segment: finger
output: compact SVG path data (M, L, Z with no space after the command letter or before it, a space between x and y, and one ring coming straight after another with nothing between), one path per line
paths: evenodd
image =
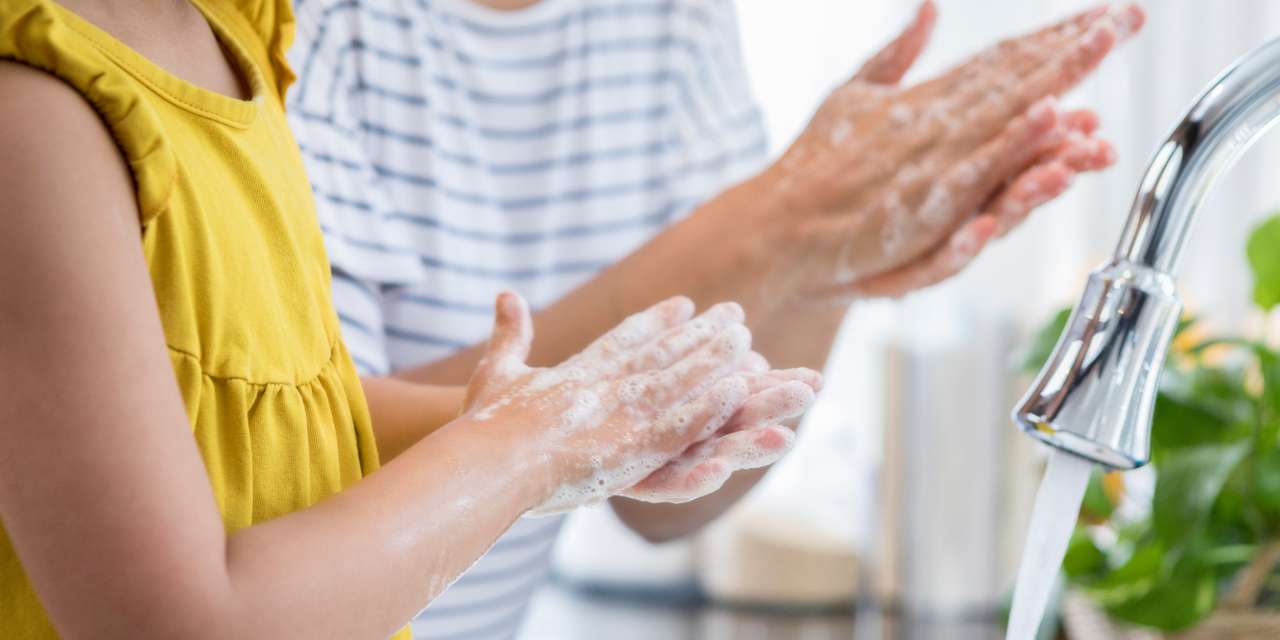
M685 460L677 460L657 470L620 494L633 499L649 502L681 503L690 501L713 492L721 487L732 473L732 469L724 460L703 458L695 463Z
M715 440L715 449L711 457L725 461L733 471L763 467L774 463L794 448L795 434L792 430L776 425L751 430L741 431L724 436Z
M1099 124L1097 115L1088 110L1078 110L1059 115L1059 125L1055 130L1043 135L1035 144L1038 149L1036 164L1044 164L1054 160L1063 160L1067 166L1077 172L1098 170L1113 164L1116 158L1115 149L1107 140L1091 136Z
M783 370L775 370L760 374L743 376L747 383L750 393L754 395L773 387L793 381L797 381L807 385L815 394L823 389L824 381L823 377L819 372L806 368L794 368Z
M1050 154L1069 133L1062 125L1055 98L1048 97L1035 104L1024 114L1012 120L1001 134L959 162L955 161L945 173L922 170L916 163L905 163L894 178L901 190L885 200L886 218L880 233L885 247L899 247L910 237L922 231L921 224L935 230L950 227L976 210L1014 172L1032 164L1040 157ZM859 217L839 217L816 223L827 237L848 238L866 232L861 228L867 221ZM902 200L901 193L918 194L909 205Z
M1008 41L1000 46L1004 62L983 62L984 55L971 67L940 85L931 83L910 90L906 93L912 101L930 105L922 113L928 131L936 136L938 131L944 131L960 141L959 148L986 141L1015 116L1043 97L1061 95L1077 84L1100 63L1117 41L1116 21L1107 13L1093 21L1084 34L1079 34L1073 24L1061 30L1056 40L1033 43L1027 39Z
M813 404L815 397L814 391L809 385L797 380L792 380L761 391L746 398L741 407L726 426L734 430L750 430L759 428L802 415Z
M1096 131L1100 123L1099 118L1096 113L1089 109L1079 109L1062 114L1061 119L1061 125L1068 130L1079 132L1085 135L1089 135Z
M748 396L747 384L740 377L729 377L721 380L695 400L682 406L662 417L655 427L663 449L670 451L678 451L689 443L702 440L728 423Z
M944 166L997 136L1001 130L1019 132L1038 137L1057 130L1059 121L1056 103L1044 97L1034 104L1023 108L1023 113L1009 113L1009 102L1004 93L985 81L952 96L940 97L929 102L924 109L915 114L904 102L893 107L904 109L903 117L917 124L905 133L886 126L881 133L881 142L895 153L885 157L888 165L896 166L921 153L934 156L932 160ZM951 204L950 193L936 188L926 201L923 218L926 224L938 224L951 220L953 216L968 214L972 209L955 211L945 205ZM970 166L957 166L960 172L957 176L963 183L972 172ZM935 180L928 172L916 171L915 183ZM985 97L975 106L968 106L978 92ZM979 195L979 201L990 195L989 190ZM1033 140L1021 140L1022 144L1030 145ZM1022 128L1010 128L1017 122ZM910 193L910 184L903 184Z
M770 371L770 366L766 358L757 352L749 351L739 363L738 371L747 374L762 374Z
M742 323L745 317L741 306L733 302L726 302L714 305L698 317L668 329L636 352L627 362L628 372L638 372L666 368L703 346L712 338L729 326Z
M740 324L734 324L722 330L696 350L664 370L638 373L627 377L624 381L632 389L620 388L621 397L625 400L645 406L655 411L662 411L687 403L700 396L718 382L736 372L743 357L750 351L751 339L750 331Z
M1077 173L1100 170L1110 166L1116 161L1117 155L1113 146L1106 140L1087 137L1077 134L1072 136L1041 157L1040 164L1046 164L1053 161L1060 161L1068 168Z
M1078 38L1094 24L1108 14L1110 8L1103 4L1027 35L1002 41L977 54L943 76L913 88L910 93L919 97L933 99L942 96L957 96L961 87L980 88L979 95L997 87L996 82L1016 79L1055 56L1063 46ZM962 103L968 105L972 97Z
M596 364L613 362L625 357L671 327L679 326L687 322L694 314L694 305L692 301L682 296L675 296L629 317L613 329L596 340L579 354L570 359L569 363L578 366L590 363Z
M962 227L941 247L903 267L847 285L832 288L810 295L810 299L830 301L835 304L846 304L854 299L887 297L894 298L901 297L912 291L931 286L955 275L971 262L995 235L999 225L993 216L985 214L976 217Z
M1070 187L1076 174L1064 161L1056 160L1049 163L1035 166L1024 172L1008 187L1001 192L988 206L986 211L995 217L997 222L996 237L1002 237L1024 220L1032 210L1059 196Z
M734 471L761 467L773 464L794 447L795 434L788 428L776 426L710 439L692 446L680 455L633 486L623 491L620 495L651 502L685 502L717 491Z
M1046 62L1006 91L993 92L973 108L962 126L963 132L984 139L1016 115L1048 96L1059 96L1075 86L1095 69L1116 44L1118 37L1113 21L1104 19L1093 25L1089 31L1056 57Z
M490 343L486 354L477 368L477 375L511 377L524 370L524 363L528 355L533 333L530 313L526 302L520 295L512 291L506 291L499 294L495 302L496 318Z
M1148 16L1146 10L1140 2L1131 2L1123 6L1112 10L1110 15L1116 25L1119 42L1125 42L1140 30L1145 24Z
M931 0L927 0L919 8L912 23L905 29L901 35L865 63L853 79L878 84L896 84L914 63L928 41L935 23L937 14L936 7Z
M998 136L983 145L967 158L950 169L940 182L935 184L918 210L916 217L927 226L938 228L952 224L956 218L974 211L1009 177L1033 162L1047 136L1059 135L1057 128L1058 117L1055 98L1047 97L1036 103L1024 114L1012 120Z
M1074 19L1061 23L1045 37L1036 39L1020 38L1002 43L1000 54L1003 58L1000 64L999 73L1008 76L1020 78L1025 77L1060 55L1064 49L1078 40L1082 34L1088 34L1089 30L1100 24L1109 24L1117 29L1118 36L1121 28L1117 23L1118 16L1117 9L1104 6L1100 6L1079 15ZM1132 29L1126 28L1125 32L1131 35L1140 25ZM1116 41L1121 43L1127 36Z
M1116 37L1114 44L1118 45L1126 41L1144 25L1146 18L1145 10L1138 4L1132 3L1122 7L1112 8L1091 22L1085 21L1078 23L1077 28L1064 29L1061 35L1068 36L1055 41L1048 41L1031 52L1025 49L1016 51L1010 60L1011 64L1005 64L1004 75L1027 78L1061 57L1065 51L1070 52L1068 45L1087 42L1092 31L1109 27L1114 30ZM1084 38L1076 39L1083 32ZM1062 95L1060 90L1054 95Z

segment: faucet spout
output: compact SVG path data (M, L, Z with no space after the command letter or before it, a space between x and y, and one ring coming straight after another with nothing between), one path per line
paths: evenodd
M1280 119L1280 38L1251 51L1223 72L1200 94L1157 151L1143 179L1114 257L1094 270L1049 361L1012 414L1015 425L1035 438L1116 469L1133 469L1149 461L1151 420L1161 371L1183 309L1175 281L1194 222L1220 180L1250 145Z

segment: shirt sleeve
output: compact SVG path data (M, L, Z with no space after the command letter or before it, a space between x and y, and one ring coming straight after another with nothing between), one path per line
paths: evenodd
M333 302L337 310L343 339L360 375L386 375L391 372L387 353L385 329L379 286L375 283L360 280L336 268L332 271L332 292Z
M683 202L696 203L759 172L767 165L768 149L764 121L751 89L742 53L734 3L730 0L691 0L677 4L688 14L688 19L674 23L674 35L688 55L679 56L680 97L689 116L680 121L687 173L673 186ZM692 206L676 219L692 210Z
M289 124L298 143L313 192L315 205L332 267L354 278L372 283L405 284L421 282L426 276L419 253L408 241L401 222L397 222L394 197L378 175L360 137L362 118L360 99L363 80L358 62L361 23L360 4L341 0L313 0L296 6L296 43L289 52L289 62L299 77L290 89L287 102Z

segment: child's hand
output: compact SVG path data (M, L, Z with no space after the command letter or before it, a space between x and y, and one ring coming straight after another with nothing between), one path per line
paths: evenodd
M734 471L771 465L792 449L795 436L791 430L775 423L802 415L813 404L814 394L822 388L822 377L812 370L801 368L745 375L752 393L728 423L710 437L692 445L679 456L619 495L648 502L686 502L718 490Z
M514 427L528 445L535 469L546 474L547 497L531 511L540 516L599 502L631 486L682 453L692 443L707 438L727 424L754 391L742 368L757 368L762 359L750 351L751 333L742 325L742 309L733 303L718 304L692 321L693 304L686 298L674 298L633 316L566 362L554 368L536 369L524 365L533 333L528 308L519 296L509 292L498 296L498 316L489 350L470 383L465 416L472 420L494 420ZM754 381L756 391L778 385Z

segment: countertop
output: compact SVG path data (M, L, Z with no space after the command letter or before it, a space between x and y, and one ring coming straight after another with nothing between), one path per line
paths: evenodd
M903 618L884 614L869 606L859 607L857 611L771 611L694 602L665 602L659 599L628 597L582 590L554 583L544 587L537 593L517 640L1002 640L1000 627L991 620L932 620Z

